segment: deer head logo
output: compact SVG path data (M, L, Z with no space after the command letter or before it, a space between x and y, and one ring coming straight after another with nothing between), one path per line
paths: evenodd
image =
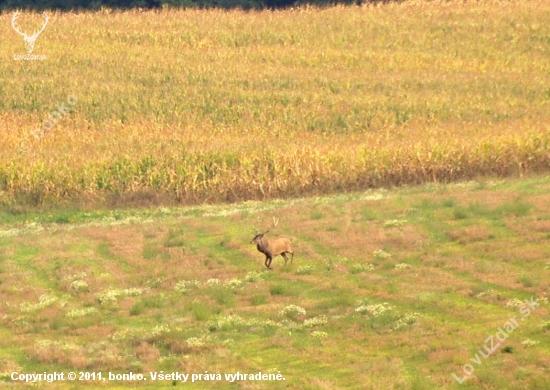
M45 21L42 27L39 31L35 31L33 35L29 36L25 32L21 32L15 23L17 19L20 12L16 11L12 18L12 27L16 32L24 37L25 46L28 54L32 54L37 37L43 32L47 24L49 19L48 15L44 13L44 17Z

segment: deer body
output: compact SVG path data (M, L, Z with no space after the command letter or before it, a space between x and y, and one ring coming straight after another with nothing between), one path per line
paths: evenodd
M291 241L286 238L268 239L264 237L265 233L261 233L256 235L251 242L252 244L256 244L258 251L266 255L265 265L268 269L272 269L271 264L273 257L280 255L285 259L285 265L287 264L288 258L288 254L292 255L290 261L292 262L294 255L291 246Z

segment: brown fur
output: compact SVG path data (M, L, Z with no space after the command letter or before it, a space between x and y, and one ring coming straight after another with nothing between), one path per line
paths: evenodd
M285 259L285 266L288 260L287 254L292 255L290 260L292 264L294 253L291 247L291 241L286 238L268 239L263 237L265 233L261 233L256 235L251 242L251 243L256 245L258 250L266 255L265 265L268 269L272 269L271 264L273 257L280 255Z

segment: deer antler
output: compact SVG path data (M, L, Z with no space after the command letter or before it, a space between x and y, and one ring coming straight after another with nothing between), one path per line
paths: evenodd
M255 233L254 234L256 235L260 233L260 218L261 217L257 216L257 221L255 229Z
M269 229L276 227L279 221L279 218L277 218L273 217L273 223L272 227L268 229L268 230L262 233L261 234L266 234L271 230ZM260 223L260 219L258 215L257 219L257 223L256 230L255 234L257 235L260 234Z
M268 233L271 229L272 228L276 227L279 221L279 218L277 218L273 217L273 223L272 227L268 229L265 233L262 234L264 234Z

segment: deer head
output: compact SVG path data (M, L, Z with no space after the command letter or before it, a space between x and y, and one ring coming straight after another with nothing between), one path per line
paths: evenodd
M19 11L16 11L12 18L12 27L16 32L24 37L25 46L28 54L32 54L37 37L43 32L49 20L48 15L44 13L44 17L45 21L42 27L39 31L35 31L32 36L28 36L25 32L21 32L16 25L16 21L19 15Z
M255 236L252 240L251 242L252 244L256 244L260 243L263 236L269 232L271 228L273 228L278 225L279 219L274 217L273 218L273 225L266 231L262 233L259 232L259 217L258 220L258 225L256 229Z

